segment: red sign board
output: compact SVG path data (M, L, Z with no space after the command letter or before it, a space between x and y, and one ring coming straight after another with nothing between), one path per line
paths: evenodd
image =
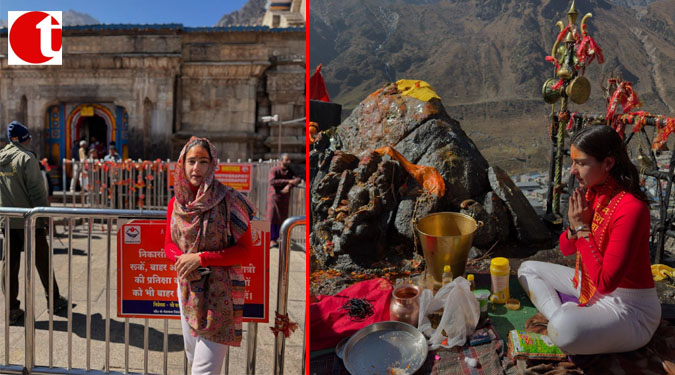
M215 174L215 178L222 183L239 191L248 193L251 189L252 173L252 165L247 163L240 164L224 163L219 163ZM167 184L171 190L175 183L175 171L177 163L173 162L168 164Z
M117 297L118 307L118 317L155 318L178 318L180 314L178 300L178 281L174 264L166 258L163 247L166 227L166 220L158 221L143 220L130 222L121 226L117 234L118 266L118 293ZM249 261L241 264L245 280L245 293L244 322L268 322L269 278L269 255L270 225L269 221L251 221L252 244Z
M223 183L223 184L241 192L250 192L251 188L251 164L219 164L215 174L215 178Z

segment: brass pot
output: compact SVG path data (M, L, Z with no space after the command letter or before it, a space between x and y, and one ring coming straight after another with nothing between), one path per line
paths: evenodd
M466 263L476 230L484 225L482 221L477 222L470 216L464 214L451 212L441 212L428 215L418 221L415 227L425 258L427 270L437 282L441 283L444 265L450 265L452 270L453 278L464 275Z
M420 291L417 286L410 284L402 284L395 288L392 293L392 298L390 304L390 320L400 321L410 324L415 327L418 327L419 309L419 297Z

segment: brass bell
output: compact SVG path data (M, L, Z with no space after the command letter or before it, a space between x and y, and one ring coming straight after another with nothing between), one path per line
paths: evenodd
M562 94L562 89L554 90L551 88L557 83L558 79L548 79L544 84L542 88L542 95L545 102L549 104L553 104L561 98Z
M566 88L566 93L570 100L577 104L584 104L588 99L590 95L591 90L591 86L589 80L583 76L576 76L570 83Z
M565 80L568 80L572 75L572 71L566 64L562 66L561 66L559 70L557 72L557 76Z

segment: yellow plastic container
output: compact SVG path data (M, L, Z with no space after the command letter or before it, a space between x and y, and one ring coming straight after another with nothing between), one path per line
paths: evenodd
M510 268L508 259L503 257L496 257L491 260L490 267L491 279L492 285L491 292L492 290L491 302L498 304L504 304L510 298L509 289L509 276Z

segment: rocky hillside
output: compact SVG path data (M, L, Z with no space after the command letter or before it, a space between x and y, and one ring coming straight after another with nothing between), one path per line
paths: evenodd
M638 9L646 6L652 3L657 0L608 0L613 4L618 5L626 7L630 7Z
M238 25L253 25L260 24L264 15L266 0L249 0L242 8L238 10L223 16L215 26ZM63 20L65 26L71 26L84 25L99 24L100 21L86 13L78 12L72 9L63 12ZM7 27L7 19L0 19L0 28Z
M442 98L448 113L459 121L491 163L502 159L507 169L513 171L528 165L546 166L549 152L546 115L550 110L541 97L541 86L553 73L552 65L545 61L559 30L554 23L565 19L570 2L554 0L343 0L310 2L309 33L309 68L321 63L331 97L349 111L366 96L387 82L403 78L421 79L430 83ZM575 111L602 112L604 107L600 86L602 76L611 70L620 71L626 80L632 81L648 111L675 116L675 0L649 1L615 0L619 5L603 0L577 0L575 5L582 15L590 11L594 16L589 22L589 32L603 49L606 61L603 65L594 64L585 72L593 86L590 101L582 106L571 107ZM625 6L648 5L639 10Z
M69 26L88 25L99 24L100 22L95 18L86 13L77 12L71 9L63 12L63 18L64 26Z
M260 24L265 13L265 8L266 0L249 0L241 9L223 16L215 26L240 25L256 25Z

